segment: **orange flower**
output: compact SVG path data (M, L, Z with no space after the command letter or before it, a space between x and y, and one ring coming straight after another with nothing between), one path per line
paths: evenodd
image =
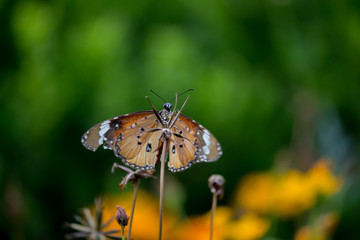
M301 172L294 170L290 170L283 175L278 176L268 173L260 173L249 175L245 177L238 192L236 200L239 205L248 210L263 214L273 213L280 216L287 217L294 216L309 208L314 204L316 193L310 181Z
M313 185L317 190L320 194L326 195L330 195L335 193L339 191L342 186L342 179L338 177L336 177L332 174L331 169L330 161L326 159L321 159L315 163L314 167L307 172L307 174Z
M289 170L283 174L277 175L268 172L251 174L245 177L239 187L236 196L236 203L247 210L262 214L274 214L283 217L294 217L315 205L318 194L328 195L336 193L341 188L342 184L341 178L335 177L332 173L328 162L324 160L319 160L309 172L303 173L294 169Z
M254 211L260 213L265 213L269 212L272 207L273 201L272 199L275 186L274 176L269 173L253 173L255 174L250 174L245 177L241 183L240 187L236 195L236 202L241 206L250 211Z
M296 170L291 170L287 172L280 178L277 184L276 188L274 192L274 212L279 215L285 217L292 217L297 215L308 209L314 205L316 198L316 192L312 184L308 178L302 173Z
M158 200L149 194L143 191L139 190L136 203L133 223L131 235L132 238L138 240L145 240L158 239L159 223L159 205ZM106 196L104 198L104 208L103 219L108 219L114 216L117 210L116 205L118 205L125 209L129 216L130 215L133 196L131 191L116 195ZM163 239L170 239L171 231L170 231L173 227L176 218L171 214L165 210L163 218ZM119 226L115 220L105 229L119 229Z
M230 223L229 224L227 228L227 234L228 238L226 239L247 240L252 240L259 239L264 236L264 235L268 230L270 226L270 224L269 220L262 218L253 213L247 213L237 220L234 221Z
M215 213L213 235L213 239L224 240L224 239L233 240L254 240L263 237L271 225L268 220L258 217L256 214L250 213L245 214L237 220L232 220L233 216L233 210L228 207L218 207ZM177 227L176 236L177 240L183 239L190 240L205 240L209 239L210 233L210 212L201 216L191 217L186 220Z
M210 212L204 215L193 217L188 218L177 227L175 235L178 240L182 239L191 240L200 240L204 239L205 240L209 239L210 233ZM215 212L213 230L213 239L224 239L226 232L226 227L230 220L232 216L232 210L227 207L218 207Z

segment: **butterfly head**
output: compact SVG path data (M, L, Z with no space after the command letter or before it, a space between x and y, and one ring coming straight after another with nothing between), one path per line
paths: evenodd
M166 111L171 112L172 104L170 103L165 103L163 106Z

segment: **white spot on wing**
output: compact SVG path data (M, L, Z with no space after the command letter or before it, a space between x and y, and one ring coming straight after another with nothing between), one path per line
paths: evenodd
M98 141L99 145L103 144L104 138L104 136L100 136L100 137Z
M102 122L100 126L100 129L105 128L103 127L109 126L110 120L105 120L107 121Z
M100 130L98 134L99 134L100 138L99 138L98 142L100 145L103 144L104 140L106 140L105 136L104 136L106 132L110 129L110 124L109 126L110 121L109 120L105 120L107 121L102 122L100 126Z
M205 154L209 154L210 152L210 145L211 143L210 138L210 134L208 130L206 129L205 128L204 133L202 137L205 143L205 144L202 148Z

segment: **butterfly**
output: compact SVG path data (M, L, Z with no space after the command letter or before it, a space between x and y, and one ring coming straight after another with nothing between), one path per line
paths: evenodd
M173 112L171 103L164 103L163 110L157 111L148 98L146 97L152 108L152 111L141 111L118 116L99 123L86 132L82 137L81 142L89 150L96 151L101 144L106 149L113 150L116 157L122 159L123 163L131 167L145 170L154 169L162 154L169 154L168 167L170 171L175 172L182 171L199 162L212 162L218 160L222 154L222 150L220 144L210 131L205 128L200 124L181 113L190 96L187 98L179 111L176 110L177 100L177 95ZM167 144L166 149L166 153L162 152L164 142Z

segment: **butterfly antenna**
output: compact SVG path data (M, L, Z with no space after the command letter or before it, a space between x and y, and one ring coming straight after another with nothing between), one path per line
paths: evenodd
M162 100L163 100L164 104L165 103L167 102L159 95L151 89L148 90L151 92Z
M169 126L169 129L171 129L176 122L179 116L187 102L190 97L191 96L188 96L181 108L177 114L174 120L171 124L171 126Z
M190 91L193 91L196 90L191 88L187 90L176 96L179 97L184 94ZM169 102L170 102L175 99L175 98L176 97L172 98Z

